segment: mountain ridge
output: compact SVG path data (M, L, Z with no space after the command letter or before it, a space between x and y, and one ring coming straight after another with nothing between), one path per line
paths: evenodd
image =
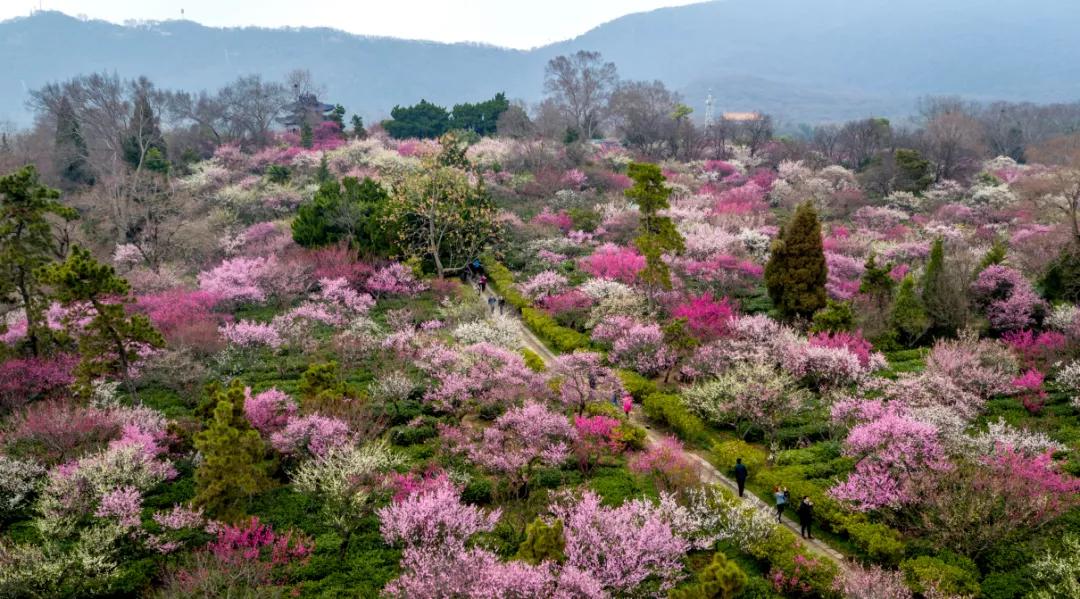
M544 64L553 56L582 49L597 50L617 65L625 79L659 79L682 94L701 116L706 93L713 92L718 111L764 109L792 122L816 122L876 115L899 117L911 111L916 97L931 94L956 94L980 100L1074 101L1080 97L1080 64L1070 58L1080 56L1080 36L1071 35L1069 23L1080 22L1080 7L1061 0L1002 0L989 12L976 0L910 0L899 6L885 0L758 0L719 0L626 15L564 41L525 51L472 42L448 43L354 34L331 28L207 27L191 21L159 21L127 26L47 12L0 22L0 68L20 84L0 89L0 117L27 123L26 91L48 82L103 69L128 77L146 75L162 88L214 89L242 75L257 73L277 79L293 68L308 68L327 86L327 101L338 102L370 119L385 116L393 106L425 99L445 105L488 98L499 90L532 103L541 97Z

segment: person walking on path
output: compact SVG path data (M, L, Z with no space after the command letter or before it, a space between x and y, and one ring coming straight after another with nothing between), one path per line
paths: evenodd
M496 300L493 296L489 296L487 300L491 313L494 315L496 306Z
M813 505L808 496L803 496L802 500L797 509L800 525L800 531L803 538L812 539L811 528L813 513Z
M784 508L788 497L786 489L782 489L779 485L774 488L774 497L776 504L776 510L777 522L781 524Z
M505 298L499 297L498 302L499 313L501 316L504 312L505 302Z
M744 497L745 484L748 477L748 472L747 467L743 463L741 458L737 458L735 468L734 466L735 477L738 488L738 494L740 498Z
M623 397L622 402L622 409L628 418L633 408L633 400L632 396L628 395Z
M485 275L481 275L478 280L480 292L482 295L486 290L487 278Z

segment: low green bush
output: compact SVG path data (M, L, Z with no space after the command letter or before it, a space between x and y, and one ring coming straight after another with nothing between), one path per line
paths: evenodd
M614 441L620 443L628 449L633 450L641 450L646 447L647 433L645 429L641 427L625 421L614 429Z
M546 371L547 367L543 359L540 355L528 348L522 348L521 351L526 366L532 371L540 373Z
M625 370L618 370L617 373L625 389L636 401L641 402L648 396L657 393L658 389L654 382L639 374L633 371Z
M906 547L899 532L883 524L868 522L849 523L845 527L850 539L870 560L895 566L903 558Z
M766 463L768 455L767 451L741 440L728 440L715 443L712 449L715 465L730 477L734 477L734 470L736 459L741 458L748 471L748 480L754 480Z
M921 556L900 562L900 569L904 574L908 585L917 593L926 593L932 588L936 588L938 592L946 596L979 596L980 586L978 580L978 570L971 560L946 551L936 556Z
M523 307L521 311L522 320L530 330L546 343L561 352L569 353L579 349L587 349L591 347L589 337L575 330L561 326L550 316L545 312L529 307Z
M705 440L705 425L698 417L687 410L679 396L660 393L653 393L645 398L643 405L646 414L649 418L666 425L682 440L689 443L697 443Z
M789 576L795 573L797 563L802 562L799 580L807 584L813 592L806 596L834 597L833 584L838 574L837 565L823 557L807 553L798 543L794 533L783 527L777 526L765 540L750 548L750 553L769 567L777 569Z

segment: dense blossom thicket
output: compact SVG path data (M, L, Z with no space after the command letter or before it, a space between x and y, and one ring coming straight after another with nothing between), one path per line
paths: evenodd
M47 113L35 132L0 145L0 168L38 161L0 181L0 597L559 597L814 597L858 599L1067 597L1075 594L1080 482L1080 326L1077 223L1080 173L1075 136L999 132L954 102L929 105L924 129L908 135L879 118L818 129L809 137L775 137L766 115L696 127L689 109L660 84L619 81L615 66L584 50L547 65L548 101L533 116L504 97L446 109L428 102L397 108L387 123L370 125L308 95L277 109L295 131L282 132L232 114L255 109L236 98L283 99L282 90L256 77L198 99L104 76L50 86L34 95ZM776 514L730 493L715 476L734 478L737 458L747 467L746 493L772 504L781 489L814 512L810 531L846 555L839 563L776 523ZM85 90L114 94L120 121L93 107ZM317 88L300 72L296 89ZM49 161L32 154L53 146Z

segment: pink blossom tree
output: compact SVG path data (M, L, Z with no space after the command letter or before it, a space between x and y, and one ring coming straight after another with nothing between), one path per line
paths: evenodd
M534 466L538 464L558 466L569 457L576 433L565 415L551 411L543 404L531 401L518 408L512 408L494 421L492 425L484 429L475 443L469 443L456 449L466 454L470 460L490 471L507 476L510 485L516 490L525 489Z
M596 277L614 280L629 284L633 283L639 274L646 267L646 259L631 248L617 246L613 244L604 244L588 257L582 259L579 263L580 268Z
M918 500L912 492L913 481L921 476L949 470L951 465L938 438L937 428L890 410L872 421L853 427L844 443L844 454L858 460L853 473L842 483L831 490L832 495L838 499L852 503L857 510L866 511L888 508L897 509Z
M244 412L249 423L265 437L277 432L284 428L296 413L298 406L292 398L274 387L257 394L252 394L250 388L245 388Z
M603 507L599 497L590 491L585 491L578 500L565 496L549 508L553 516L564 522L566 564L592 575L612 595L631 594L646 596L661 596L681 578L683 568L681 559L690 547L689 542L675 533L658 508L647 500L630 500L617 507Z
M597 400L603 401L620 397L625 393L620 380L611 369L603 366L600 355L593 352L576 352L558 356L552 365L551 372L558 382L559 397L563 404L581 414L588 403Z
M351 441L351 435L348 425L343 421L336 418L322 416L317 413L290 419L283 429L271 435L270 440L275 450L288 455L301 455L306 454L317 457L324 456L333 449L348 445Z

